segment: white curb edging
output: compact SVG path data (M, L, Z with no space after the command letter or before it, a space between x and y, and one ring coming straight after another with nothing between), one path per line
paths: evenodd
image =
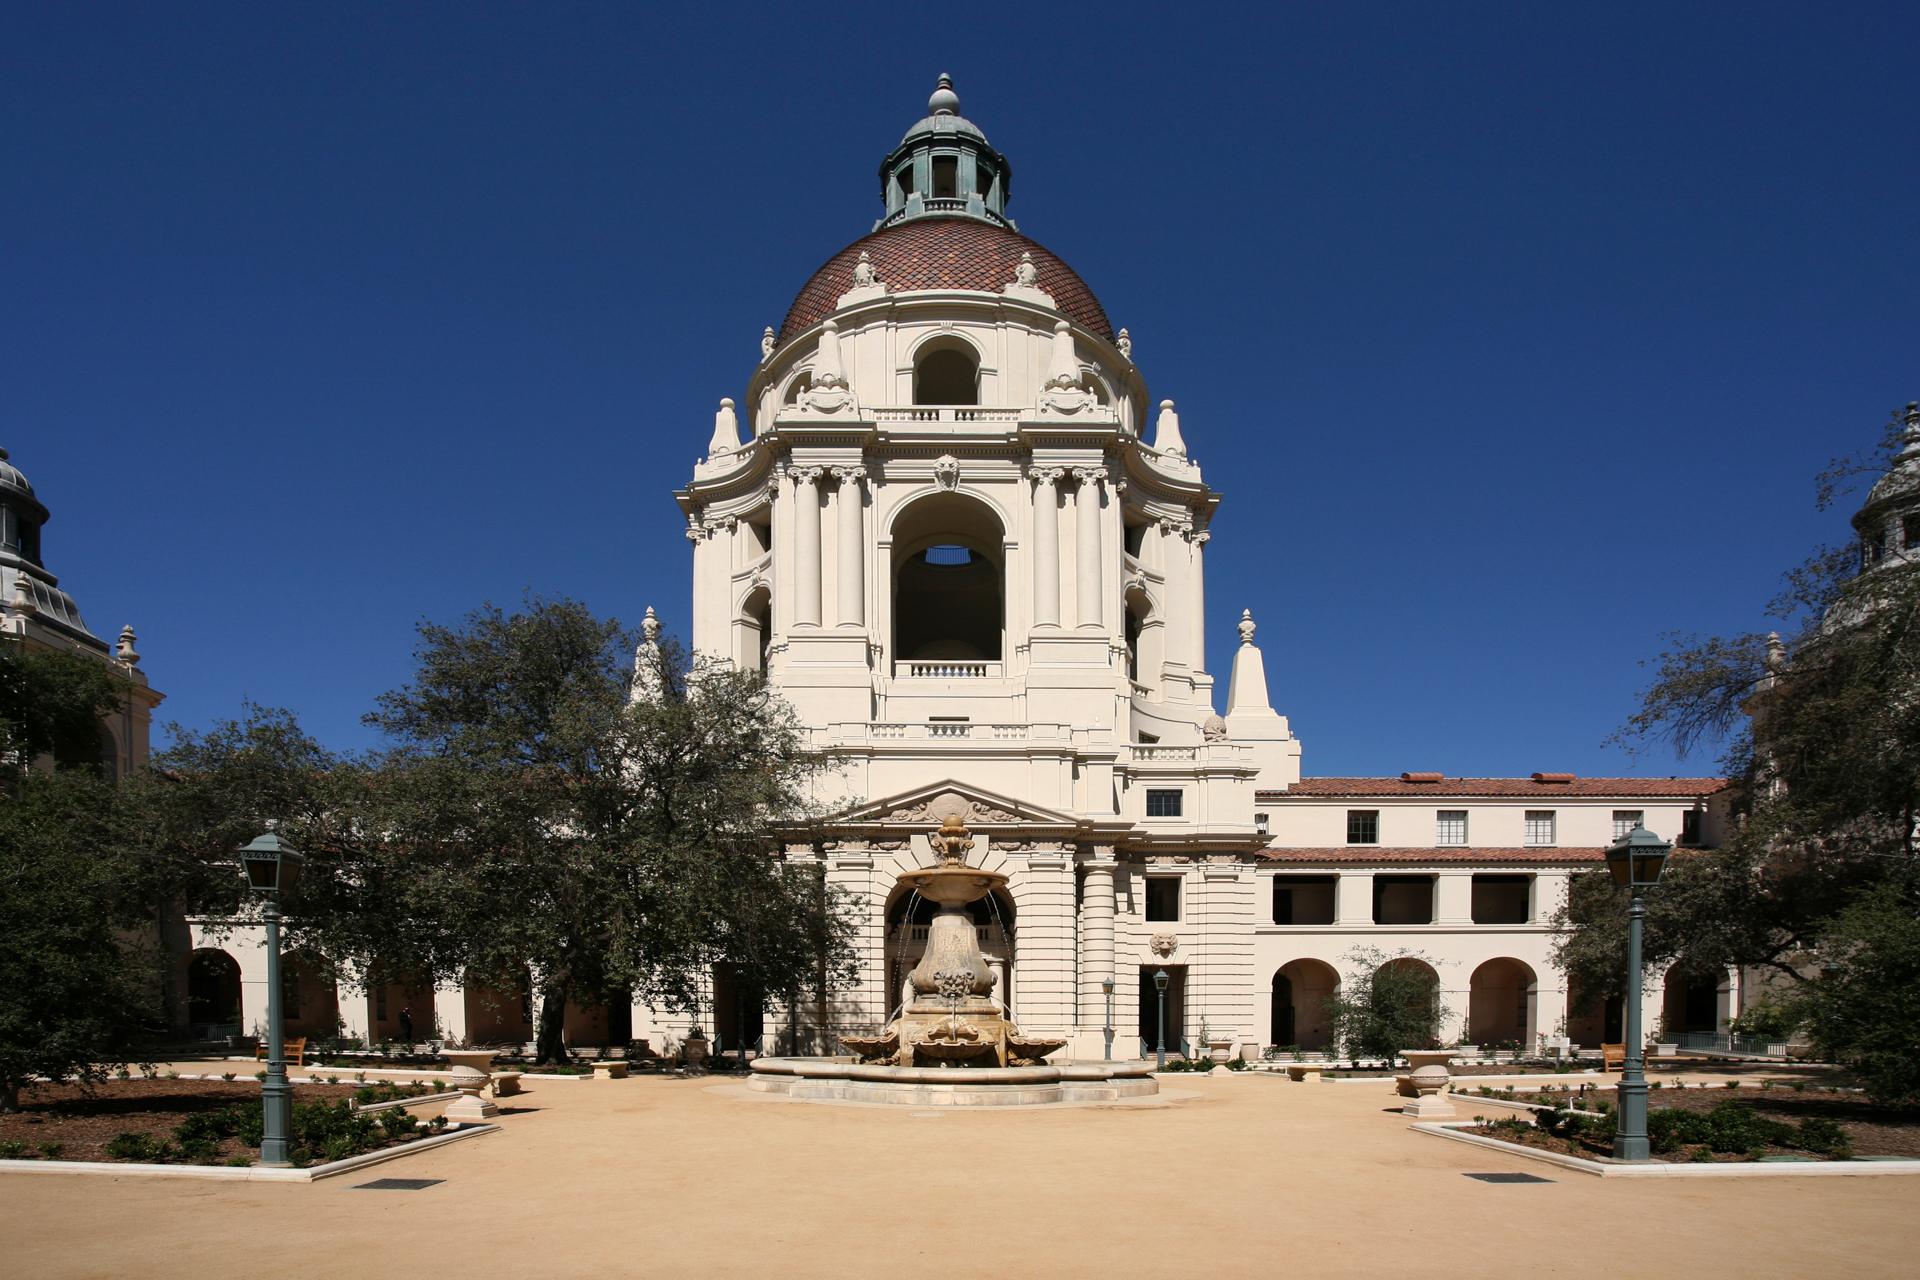
M1414 1130L1589 1175L1607 1178L1701 1178L1888 1176L1920 1174L1920 1159L1782 1162L1776 1163L1678 1164L1654 1161L1646 1163L1611 1163L1552 1152L1462 1131L1470 1122L1420 1122L1409 1126Z
M30 1173L147 1178L179 1178L230 1181L309 1183L500 1130L498 1125L477 1124L401 1145L303 1169L147 1164L45 1160L0 1160L0 1173Z

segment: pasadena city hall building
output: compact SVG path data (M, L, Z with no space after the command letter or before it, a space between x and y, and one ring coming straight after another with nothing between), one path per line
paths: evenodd
M767 328L743 401L721 400L704 458L678 493L693 558L692 645L766 673L837 768L823 826L785 834L784 858L817 867L858 911L858 983L822 1006L746 1010L720 974L701 1020L721 1046L837 1053L833 1032L876 1030L887 1018L923 945L930 909L897 886L900 873L929 864L928 830L958 812L977 836L971 860L1009 877L975 917L1003 997L1030 1035L1067 1037L1072 1056L1126 1055L1153 1046L1156 972L1166 971L1169 1047L1327 1046L1322 997L1352 976L1362 950L1435 969L1445 998L1444 1036L1492 1044L1566 1035L1585 1046L1618 1036L1603 1008L1586 1009L1550 962L1551 920L1573 873L1599 865L1604 847L1637 822L1682 845L1714 842L1725 784L1710 778L1458 777L1420 770L1379 777L1303 777L1303 746L1271 699L1255 613L1206 596L1208 529L1221 499L1192 456L1173 400L1153 401L1128 339L1081 276L1009 218L1013 166L965 116L944 75L926 113L880 164L878 220L804 282L778 329ZM301 977L290 986L290 1030L395 1037L403 1007L419 1029L481 1042L530 1039L530 1003L454 987L332 986ZM207 1032L264 1020L264 960L256 932L215 936L191 921L179 945L190 997L183 1020ZM1742 1003L1740 974L1716 985L1648 987L1666 1032L1723 1031ZM670 1052L693 1023L688 1013L641 1007L569 1013L576 1044L641 1037ZM50 616L37 554L9 541L0 563L32 583L42 623ZM1229 672L1206 669L1209 622L1238 636ZM10 532L24 477L0 467ZM15 607L9 626L41 625Z

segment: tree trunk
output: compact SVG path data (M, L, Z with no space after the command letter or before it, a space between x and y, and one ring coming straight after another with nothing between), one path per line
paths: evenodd
M17 1084L10 1082L0 1086L0 1113L12 1113L17 1111L19 1107L19 1089Z
M568 1061L563 1036L567 997L565 985L553 984L543 987L536 1038L536 1065L551 1063L563 1064Z

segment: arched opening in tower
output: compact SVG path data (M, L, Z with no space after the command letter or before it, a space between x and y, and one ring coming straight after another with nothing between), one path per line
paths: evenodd
M893 655L896 661L997 662L1003 659L1004 609L1004 533L993 510L975 499L952 493L926 497L908 507L894 527L893 580Z
M978 404L978 363L971 350L955 346L940 346L922 352L916 361L914 375L914 405L969 406Z

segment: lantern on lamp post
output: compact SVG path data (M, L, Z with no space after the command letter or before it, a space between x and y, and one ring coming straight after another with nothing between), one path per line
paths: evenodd
M1165 1017L1166 995L1170 979L1169 973L1162 967L1154 975L1153 979L1157 994L1158 1009L1156 1055L1157 1061L1156 1070L1164 1071L1166 1062L1165 1029Z
M1101 981L1105 1002L1104 1043L1103 1060L1111 1061L1115 1028L1113 1022L1113 999L1115 984L1113 977L1107 977Z
M266 929L268 1034L266 1073L262 1086L263 1130L260 1164L266 1167L289 1167L288 1144L290 1133L291 1089L285 1070L280 958L279 898L302 855L269 830L238 851L252 892L263 900L262 914Z
M1643 978L1642 936L1645 913L1643 893L1658 883L1672 846L1638 824L1608 849L1605 856L1608 870L1616 886L1630 892L1628 920L1627 989L1625 993L1625 1055L1621 1080L1617 1088L1617 1120L1613 1151L1616 1160L1644 1161L1651 1157L1647 1129L1647 1082L1643 1071L1644 1037L1640 1026Z

